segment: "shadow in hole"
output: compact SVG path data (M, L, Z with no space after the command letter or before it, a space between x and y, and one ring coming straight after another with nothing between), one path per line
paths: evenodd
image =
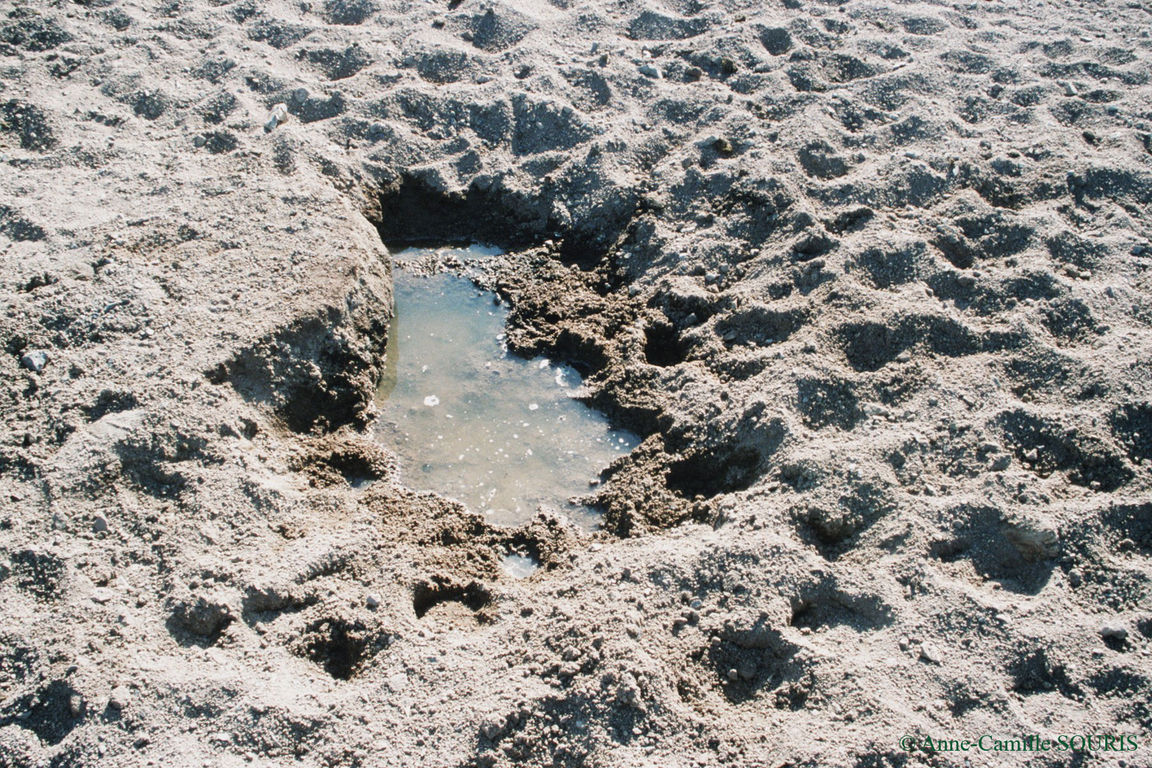
M950 537L933 543L930 552L932 557L943 562L953 562L963 559L968 560L982 578L996 581L1006 590L1020 594L1036 595L1046 586L1055 567L1054 559L1031 561L1023 556L1004 534L1005 526L999 510L991 507L962 508L956 512L957 526Z
M672 366L681 363L686 359L687 347L674 326L661 323L648 326L645 330L645 340L644 351L647 362L653 365L664 367Z
M438 605L448 602L458 602L474 612L478 612L489 605L492 601L490 592L479 584L474 582L464 586L449 583L436 577L432 582L422 582L416 585L413 596L413 608L417 618L422 618Z
M391 636L376 629L370 628L360 621L336 617L326 617L315 620L307 625L296 649L296 653L310 660L322 668L333 678L339 680L348 680L356 676L370 659L391 643Z
M379 196L379 217L376 222L381 239L390 250L409 246L486 243L512 250L538 245L550 238L558 240L561 260L587 270L601 263L611 246L618 241L632 220L635 206L622 206L616 213L599 215L590 220L563 225L551 216L551 198L544 196L535 196L494 185L482 189L474 183L462 192L448 193L434 189L426 182L406 173L381 190Z
M64 680L54 680L39 690L14 699L0 710L0 727L15 725L33 732L42 741L50 745L59 744L84 718L83 706L75 713L73 707L73 697L79 697L78 692Z

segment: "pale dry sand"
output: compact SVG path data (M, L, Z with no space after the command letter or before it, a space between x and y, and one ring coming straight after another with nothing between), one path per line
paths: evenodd
M1152 751L1152 12L1143 2L526 2L57 0L0 6L0 370L0 766L687 766L1150 765ZM582 366L590 400L646 440L604 475L605 531L589 536L547 512L522 529L495 529L450 501L401 486L394 457L370 437L391 292L386 242L486 240L510 251L478 277L513 303L510 343ZM970 738L1135 734L1137 752L906 753L900 737ZM507 550L535 555L545 567L524 581L501 572ZM278 103L288 114L264 130Z

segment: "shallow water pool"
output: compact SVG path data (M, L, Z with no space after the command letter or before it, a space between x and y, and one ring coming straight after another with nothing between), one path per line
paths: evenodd
M399 455L403 482L413 489L431 490L456 499L500 525L517 525L529 519L541 505L557 508L585 527L595 527L599 519L595 511L568 500L588 493L604 467L639 444L636 435L609 427L603 415L571 397L582 381L574 370L543 358L525 359L509 353L503 340L507 309L497 304L493 293L478 289L469 279L448 273L420 277L404 270L403 263L423 255L417 248L397 254L394 275L396 313L390 328L385 375L376 396L381 414L378 437ZM463 249L453 252L463 260L491 257L490 249Z

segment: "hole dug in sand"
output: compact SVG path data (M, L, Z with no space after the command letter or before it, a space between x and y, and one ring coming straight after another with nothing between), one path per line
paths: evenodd
M733 312L730 302L685 276L661 283L652 297L639 297L644 288L634 282L648 261L663 258L644 213L628 193L606 194L593 207L556 220L556 196L503 188L498 181L482 180L456 192L441 188L431 179L404 174L385 186L373 215L382 241L402 259L402 248L433 243L490 243L508 254L470 259L462 249L445 258L423 256L395 275L397 302L402 302L413 281L425 281L421 292L452 292L453 274L413 277L450 269L473 275L512 307L507 320L495 324L510 349L524 355L541 355L573 365L585 376L580 396L648 442L590 462L572 487L553 484L552 499L559 499L564 513L580 512L566 501L581 494L604 515L584 519L588 527L598 524L622 537L707 517L710 498L751 488L773 469L773 457L790 433L774 402L770 414L756 398L727 405L718 423L700 421L696 412L677 412L667 382L693 380L702 374L696 361L714 348L741 352L743 361L764 367L757 351L777 347L808 331L813 319L801 301L782 309L756 305L711 324L713 314ZM381 442L401 454L400 481L412 488L430 488L461 501L475 511L493 511L492 522L518 524L534 511L540 499L509 506L485 497L496 485L484 477L483 494L473 499L479 482L458 490L433 481L435 470L459 479L462 465L477 458L477 451L450 449L460 417L440 388L421 387L402 408L393 408L405 376L387 372L378 399L385 414ZM507 433L535 425L531 418L501 426L478 446L500 456L524 451L523 440L506 442ZM432 339L413 335L401 304L393 341L400 339L399 365L406 365L406 350L424 350ZM506 376L480 394L502 400L499 406L538 404L534 417L544 414L544 403L527 394L512 396ZM459 312L477 296L468 283L444 307L425 312L437 320L448 311ZM472 325L502 312L489 298L476 302ZM443 358L462 358L472 350L459 339ZM416 369L417 379L438 373L422 366ZM785 201L765 198L763 204L779 208ZM409 428L419 420L428 421L418 432ZM580 445L578 436L555 442ZM719 259L736 260L742 255L724 253ZM514 482L523 484L528 473L520 472ZM501 507L512 515L494 514Z

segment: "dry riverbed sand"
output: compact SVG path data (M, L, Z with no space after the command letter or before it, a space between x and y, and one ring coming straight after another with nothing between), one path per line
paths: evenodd
M1152 743L1152 16L1146 2L595 1L13 0L0 6L0 398L0 766L686 766L1149 765ZM509 251L477 277L511 303L510 344L582 367L588 400L645 439L589 490L605 511L605 530L589 535L547 511L520 529L495 528L448 499L403 488L394 457L370 436L392 292L387 242L488 241ZM967 739L1126 733L1137 736L1138 751L929 754L901 749L901 736ZM499 567L509 550L538 558L541 570L517 581Z

